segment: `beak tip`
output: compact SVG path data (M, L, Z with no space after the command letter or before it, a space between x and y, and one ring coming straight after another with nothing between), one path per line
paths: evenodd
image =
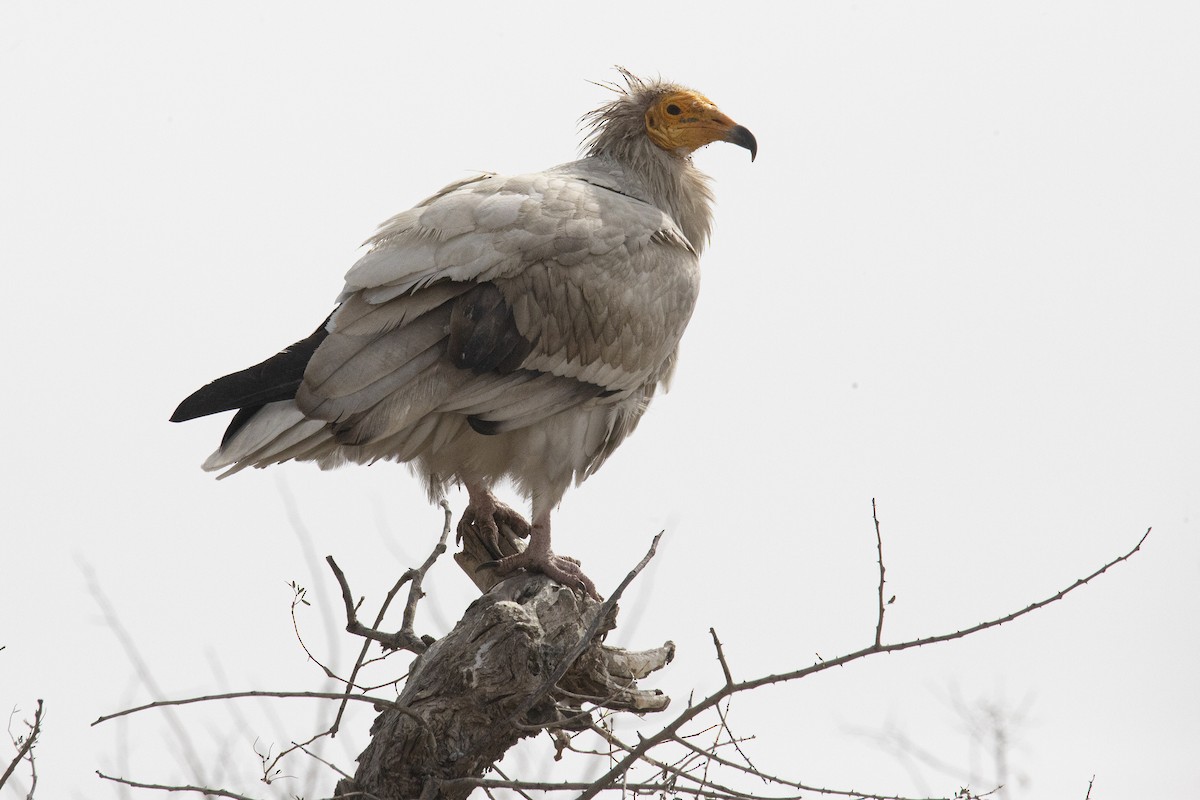
M756 159L757 153L757 141L753 134L746 128L740 125L735 125L729 132L726 141L742 147L749 150L752 162Z

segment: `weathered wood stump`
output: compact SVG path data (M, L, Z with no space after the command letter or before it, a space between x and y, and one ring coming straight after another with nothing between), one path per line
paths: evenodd
M645 652L632 652L603 645L602 638L615 627L616 607L600 621L591 640L552 688L545 684L578 647L604 606L538 574L519 573L501 581L488 571L476 572L476 566L492 557L468 534L456 560L485 593L469 607L456 627L417 658L395 708L384 708L371 727L371 741L360 756L354 780L340 780L335 794L394 800L422 797L455 800L466 797L472 788L445 784L455 778L479 778L517 742L548 727L575 729L587 726L591 717L579 707L588 703L611 709L647 712L666 709L670 699L657 690L639 690L635 681L666 665L675 653L672 642ZM501 551L512 552L518 541L509 534L502 539Z

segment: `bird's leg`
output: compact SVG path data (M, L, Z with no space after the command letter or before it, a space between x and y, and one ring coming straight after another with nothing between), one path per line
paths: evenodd
M527 538L530 534L530 525L517 511L497 500L485 483L471 481L465 483L469 496L469 502L457 527L457 540L461 541L464 534L469 530L478 531L493 556L500 558L501 554L499 547L499 525L505 525L519 538Z
M572 558L555 555L551 549L551 540L549 510L541 513L535 514L528 545L521 553L505 557L492 564L499 575L508 575L520 568L535 572L540 572L548 577L573 589L583 591L597 601L602 600L592 580L584 574L578 561Z

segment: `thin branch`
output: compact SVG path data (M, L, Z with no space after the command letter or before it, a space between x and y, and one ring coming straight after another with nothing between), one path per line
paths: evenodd
M882 635L885 612L884 596L885 570L882 548L882 540L875 498L872 498L872 515L877 542L879 572L878 595L878 613L875 637L875 646L879 648L882 644Z
M831 796L854 798L858 800L948 800L945 798L912 798L896 795L877 794L851 790L832 789L785 780L764 773L750 766L742 765L716 755L714 751L701 748L676 735L670 740L685 746L690 752L688 759L697 756L716 762L767 782L790 788ZM756 800L767 800L767 796L740 792L707 779L707 767L703 778L691 774L678 766L683 760L672 766L643 754L640 760L660 770L664 774L687 780L697 784L698 790L707 789ZM619 739L609 731L592 725L592 730L613 747L629 753L634 752L635 748ZM993 792L989 792L983 795L969 794L957 798L957 800L969 800L985 797ZM684 789L676 785L676 789Z
M493 765L492 770L496 772L502 780L511 780L497 765ZM523 790L517 787L513 787L514 791L527 800L532 800L532 798ZM488 787L485 787L485 792L491 795L490 791Z
M293 591L294 595L291 603L290 612L295 637L308 659L318 666L324 673L330 679L346 685L350 688L358 688L338 675L328 666L314 656L301 634L296 610L298 605L311 605L305 597L306 590L295 581L291 581L287 584Z
M353 777L334 764L322 758L305 747L305 744L309 744L313 740L309 740L309 742L303 743L292 742L293 746L292 750L298 749L307 755L336 772L344 778L349 779Z
M424 577L439 557L446 552L448 538L452 525L453 513L447 501L443 498L439 503L444 512L444 524L442 533L438 543L424 563L417 569L412 581L402 620L402 630L412 634L417 603L423 596L422 585ZM378 620L382 623L382 609Z
M151 703L102 716L93 722L92 726L117 718L154 708L183 705L201 702L251 697L330 699L340 700L344 698L369 703L394 709L423 723L420 717L408 707L383 698L354 694L304 691L298 692L268 691L251 690L253 691L234 692L181 699L156 701Z
M710 632L723 673L726 681L726 685L733 685L734 683L729 666L724 654L722 644L717 635L714 628L710 626Z
M674 778L683 779L695 783L698 789L712 790L732 796L755 797L751 795L741 793L737 790L709 780L706 775L699 777L690 773L680 765L693 758L690 753L674 765L668 764L662 761L643 754L641 760L661 771L664 776L670 775ZM633 747L617 738L613 733L593 726L593 730L614 746L626 752L633 752ZM672 785L682 790L676 783L672 779Z
M346 576L332 556L325 557L340 586L347 617L346 630L353 634L378 642L386 648L408 650L417 654L423 653L428 647L427 643L413 631L413 624L417 602L423 595L421 587L423 577L433 564L447 549L446 543L451 525L452 514L448 505L444 500L441 504L445 512L445 522L440 540L421 568L407 570L389 592L377 616L374 627L367 627L358 620L356 608ZM411 582L401 629L394 633L385 633L378 630L388 606L404 584Z
M3 787L23 759L29 754L32 760L31 752L40 733L43 711L43 699L38 699L33 724L30 728L30 732L18 746L16 755L0 777L0 787Z
M348 582L345 575L332 556L326 556L326 560L340 586L348 621L345 627L346 632L368 639L364 646L364 650L371 641L377 641L385 648L397 650L407 650L419 654L428 647L417 637L408 635L403 631L384 633L361 623L357 617L356 608ZM409 569L400 578L389 593L389 598L394 597L402 586L415 577L415 570Z
M887 645L873 643L866 648L804 668L784 673L769 675L735 684L725 686L696 704L689 707L655 734L644 739L613 767L579 795L577 800L589 800L615 781L646 755L650 749L674 737L682 726L730 695L770 684L788 682L883 653L889 653L957 639L1007 623L1057 601L1136 554L1151 532L1149 528L1131 550L1051 596L1031 604L1020 610L961 630Z
M714 800L804 800L805 795L758 795L734 791L717 792L701 787L680 786L669 780L660 782L618 783L610 785L582 782L550 782L516 781L464 777L441 782L441 788L502 788L549 792L586 790L631 792L638 793L662 792L689 795ZM867 800L945 800L942 798L905 798L893 795L877 795L866 793L846 793L852 797ZM983 795L972 794L960 795L956 800L976 800L988 796L990 792Z
M827 795L880 800L913 800L890 795L877 795L850 790L833 789L805 784L789 780L763 772L754 767L737 763L719 756L711 751L705 750L692 744L682 737L674 736L672 741L723 765L770 783L806 791ZM985 797L996 790L980 795L969 795L973 797Z
M722 729L728 734L728 744L732 745L737 753L743 758L748 766L753 770L755 766L749 757L740 747L739 742L754 738L753 736L740 739L735 737L728 725L727 718L729 711L731 701L727 701L725 710L723 712L718 704L715 708L721 721ZM714 752L717 746L714 745Z
M395 647L419 653L428 648L423 640L414 633L414 621L417 602L423 595L422 586L423 578L436 560L445 552L452 521L452 512L447 501L443 499L439 504L444 512L444 525L439 541L422 566L416 570L408 569L387 594L376 616L372 629L372 633L377 633L389 606L405 582L412 581L402 620L401 631L395 636L402 637L405 644L413 646ZM327 560L341 587L347 614L347 631L363 635L355 610L351 603L351 594L345 576L329 555ZM366 636L350 675L349 683L353 684L364 664L372 636ZM348 702L342 701L330 730L331 736L336 736Z
M592 783L578 781L549 782L515 781L465 777L442 781L441 786L445 788L477 788L482 787L516 789L522 789L528 791L574 791L594 788L599 791L661 792L665 791L700 796L717 800L753 800L754 796L740 793L724 793L716 792L700 787L679 787L669 781L658 783L621 783L608 786L599 787ZM777 797L769 800L802 800L800 795L792 797Z
M186 785L169 785L144 783L122 778L107 775L97 770L96 775L103 779L136 788L141 788L172 792L196 792L206 796L230 798L234 800L258 800L254 798L221 789Z
M284 748L273 758L269 758L269 753L263 757L263 783L271 783L270 774L285 757L298 750L311 754L304 746L332 734L328 729L314 735L304 742L300 743L293 740L290 747Z

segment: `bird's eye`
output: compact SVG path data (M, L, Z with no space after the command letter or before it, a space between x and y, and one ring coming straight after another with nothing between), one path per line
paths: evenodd
M667 106L666 110L668 114L676 116L682 114L680 107L677 105L672 103Z

